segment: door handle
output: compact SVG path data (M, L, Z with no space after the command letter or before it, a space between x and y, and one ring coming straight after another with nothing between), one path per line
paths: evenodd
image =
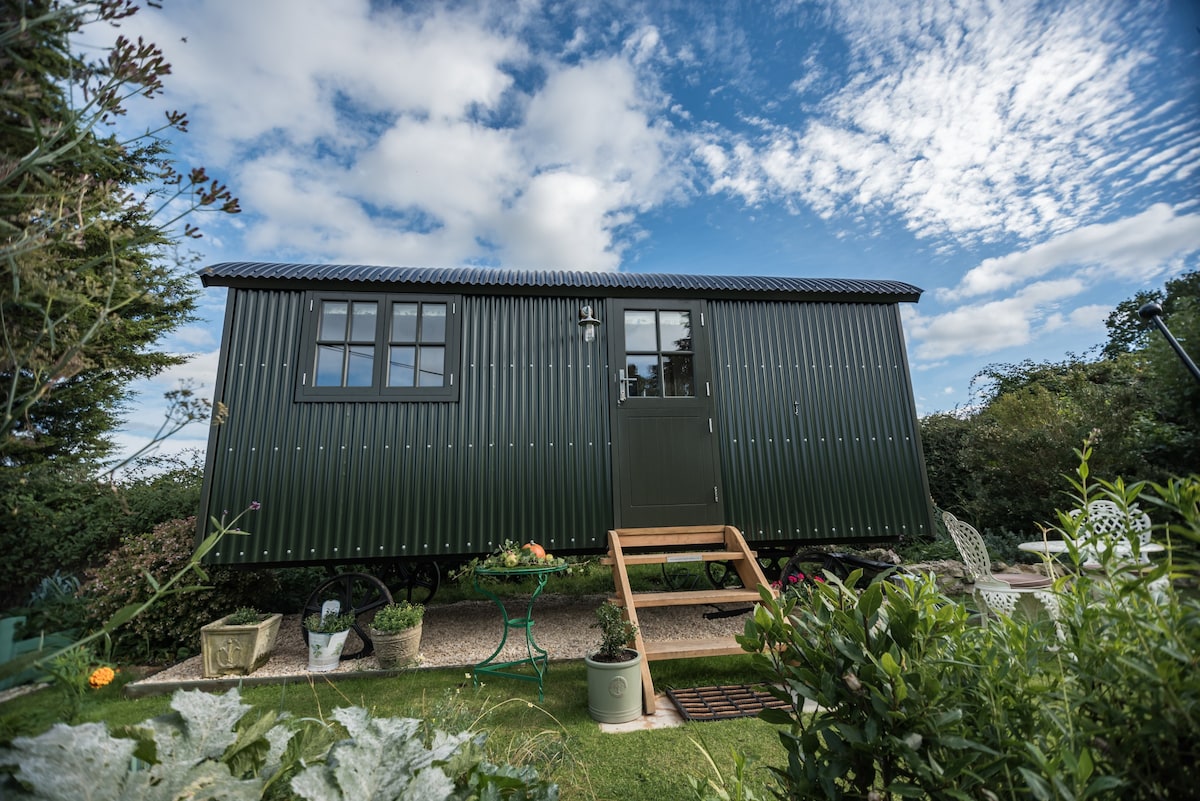
M637 377L627 377L625 369L618 370L618 377L619 393L618 402L623 404L628 398L628 385L637 381Z

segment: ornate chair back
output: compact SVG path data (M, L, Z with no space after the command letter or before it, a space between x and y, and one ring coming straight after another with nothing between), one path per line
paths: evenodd
M967 523L959 520L951 513L943 510L943 519L956 546L963 558L968 570L975 579L992 577L990 557L985 544L979 532Z
M1112 500L1095 500L1088 503L1086 510L1076 509L1070 513L1071 518L1079 521L1079 527L1076 532L1075 542L1087 559L1095 559L1099 553L1111 550L1117 555L1128 556L1134 552L1130 537L1137 540L1139 548L1151 542L1152 533L1150 517L1133 504L1124 510Z

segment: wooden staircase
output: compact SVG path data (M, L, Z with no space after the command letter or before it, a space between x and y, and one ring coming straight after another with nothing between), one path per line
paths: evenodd
M760 600L758 586L768 583L752 551L748 547L740 531L732 526L709 525L639 529L618 529L609 531L609 552L602 562L612 566L616 596L612 602L624 607L626 616L634 625L638 625L637 608L740 603L752 604ZM709 561L729 562L741 581L742 587L669 592L632 592L626 566L641 564L665 564ZM648 714L655 712L655 693L649 667L650 661L743 653L733 637L645 642L639 625L634 647L644 655L641 668L644 711Z

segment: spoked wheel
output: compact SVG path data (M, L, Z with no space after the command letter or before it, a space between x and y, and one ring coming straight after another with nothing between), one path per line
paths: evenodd
M721 588L741 585L741 579L732 563L728 561L706 561L705 566L705 572L712 587Z
M420 561L413 564L403 571L407 574L407 580L405 584L407 600L411 603L418 604L425 604L432 600L440 586L441 572L438 564L433 561Z
M757 548L757 562L765 577L770 581L779 581L782 575L784 567L792 555L792 550Z
M351 613L356 618L352 628L363 643L362 650L352 654L343 653L341 660L357 659L372 655L374 649L373 644L360 617L392 602L393 598L385 584L374 576L362 573L347 572L335 575L320 584L309 597L304 609L304 617L314 614L320 615L323 603L329 600L340 601L342 614ZM307 645L308 632L304 629L304 639Z
M664 585L670 591L690 590L694 589L700 577L699 571L695 568L694 564L672 563L663 563L661 567Z
M779 580L786 585L792 583L800 577L809 577L822 576L824 570L829 569L841 578L845 578L837 569L836 563L829 559L828 555L821 552L807 551L809 552L799 552L788 559L781 571Z
M415 604L426 604L430 602L440 587L441 569L438 563L433 561L421 561L413 562L397 560L388 563L380 572L384 581L391 591L394 597L404 597L409 602Z

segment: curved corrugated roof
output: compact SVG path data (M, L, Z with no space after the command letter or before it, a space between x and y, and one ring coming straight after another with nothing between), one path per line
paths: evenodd
M888 280L841 279L764 276L609 272L529 271L468 267L442 268L248 262L223 262L206 267L198 272L204 286L275 287L344 284L396 285L510 292L521 289L547 294L569 291L585 294L679 294L716 296L745 295L839 299L881 302L917 301L923 290L908 283Z

